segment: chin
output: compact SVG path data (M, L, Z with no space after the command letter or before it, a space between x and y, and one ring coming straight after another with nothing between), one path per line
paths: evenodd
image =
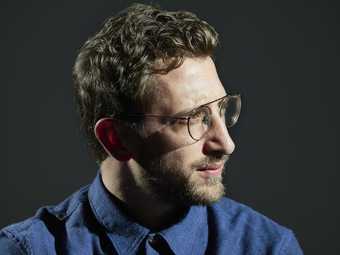
M203 185L192 187L188 195L190 195L190 201L192 205L209 205L213 203L218 201L220 199L225 195L225 189L223 184L221 183L217 183L213 185Z
M147 182L152 194L155 194L159 199L171 204L187 207L193 205L209 205L221 199L225 194L225 188L223 184L223 177L220 175L203 175L196 171L183 171L184 167L181 165L171 166L167 166L167 164L156 162L149 170L145 172ZM159 171L160 168L164 171ZM191 174L184 174L189 172Z
M188 183L182 187L178 186L174 189L169 189L163 193L162 199L172 204L185 207L189 207L193 205L204 205L202 206L210 205L216 202L222 198L225 194L225 190L224 185L220 182L212 184L194 183ZM162 193L158 193L159 195Z
M208 205L213 203L217 201L225 195L225 188L222 182L222 176L214 176L207 178L203 178L198 174L193 174L189 179L187 184L186 191L187 196L191 201L192 204Z

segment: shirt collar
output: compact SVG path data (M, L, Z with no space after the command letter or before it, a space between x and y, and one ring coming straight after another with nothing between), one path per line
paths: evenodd
M203 254L206 249L208 241L208 229L207 214L207 210L205 206L192 206L185 217L181 221L174 225L169 228L162 231L160 233L167 242L170 247L176 255L197 254Z
M109 234L108 234L114 245L120 254L130 254L136 252L142 242L151 231L135 222L122 212L119 207L120 201L107 191L102 181L100 170L93 182L90 186L88 195L90 204L95 216L99 223L105 227ZM200 254L200 251L205 251L208 240L208 228L206 207L202 206L192 206L180 222L165 229L159 232L161 236L165 239L172 250L176 255L193 254Z
M93 211L98 222L106 228L108 234L119 254L130 254L135 252L138 248L140 244L150 231L132 220L119 209L119 203L121 202L107 191L102 181L100 170L93 182L90 186L88 195L90 204Z

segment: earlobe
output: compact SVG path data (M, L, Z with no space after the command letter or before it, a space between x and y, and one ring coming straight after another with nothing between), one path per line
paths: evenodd
M114 120L111 118L103 118L99 120L98 120L96 124L94 129L95 135L98 141L102 146L107 153L113 157L120 161L128 161L132 156L122 144L117 133L114 123Z

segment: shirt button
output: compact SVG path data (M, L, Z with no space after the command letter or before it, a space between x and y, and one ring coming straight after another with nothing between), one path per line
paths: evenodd
M148 238L147 239L150 244L154 244L158 241L157 240L156 234L149 234Z

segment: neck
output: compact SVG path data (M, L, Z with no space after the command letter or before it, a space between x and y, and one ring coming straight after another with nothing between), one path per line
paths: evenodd
M152 230L159 230L167 227L179 220L186 210L178 206L168 203L152 193L152 192L144 182L141 171L145 171L135 161L131 160L127 162L121 162L112 158L108 158L101 163L101 172L104 185L108 191L122 202L124 212L134 219L140 224Z

